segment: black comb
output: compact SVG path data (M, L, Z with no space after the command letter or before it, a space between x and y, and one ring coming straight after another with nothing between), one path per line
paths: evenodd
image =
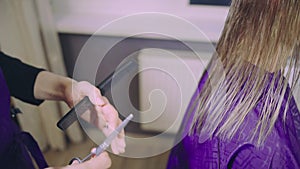
M77 116L81 116L83 113L92 108L93 108L93 105L87 96L86 96L78 103L66 114L57 122L57 127L64 131L65 130L77 120ZM124 75L129 74L135 70L137 70L137 61L133 59L132 59L127 62L123 64L120 68L112 73L106 78L98 85L96 87L100 90L102 95L105 96L107 92L111 87L111 82L113 77L115 78L114 82L119 82L117 81L121 80Z

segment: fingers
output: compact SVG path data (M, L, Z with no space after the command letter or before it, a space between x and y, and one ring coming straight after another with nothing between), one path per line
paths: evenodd
M101 107L99 108L98 112L102 111L101 115L98 115L98 126L101 130L102 128L103 133L107 136L112 133L116 129L118 125L120 125L122 121L118 118L118 114L114 108L110 105L105 105L107 106ZM123 129L113 141L111 145L111 148L114 154L118 154L123 153L125 152L125 148L126 144L125 143L125 138L124 131Z
M97 156L91 156L93 157L89 160L83 163L80 163L76 160L73 161L71 165L72 166L74 166L70 168L74 168L75 167L79 169L95 169L97 168L102 169L106 169L110 167L112 163L110 158L107 152L103 152ZM93 148L91 151L91 153L95 154L96 152L96 148Z
M88 96L91 102L95 105L102 106L106 104L106 103L102 96L100 92L100 90L90 83L85 81L80 81L82 82L75 82L73 85L73 94L72 99L75 104L79 102L84 96Z
M102 168L105 169L110 167L112 163L110 158L107 152L104 152L102 153L98 156L96 156L87 162L88 167L86 168L97 168L102 167L100 168L102 169Z
M114 139L111 145L111 148L114 154L118 154L126 152L125 151L125 146L126 148L124 129L118 134L118 137ZM117 126L118 125L120 125L122 121L119 118Z
M107 152L104 152L99 155L100 156L95 156L89 160L85 162L81 163L78 163L78 161L73 161L73 163L71 164L72 165L64 168L68 169L87 169L105 169L110 168L112 163L110 158ZM91 150L93 151L94 150L95 152L95 149Z
M100 90L95 87L94 86L92 91L91 89L88 94L87 92L87 96L88 96L90 100L94 105L103 106L108 103L106 98L105 100L104 97L101 95Z
M71 164L72 165L76 165L80 163L76 160L73 160Z
M124 153L125 151L125 149L126 145L124 139L117 138L114 140L113 141L111 145L111 148L113 153L116 154Z
M117 147L119 148L119 152L122 153L126 152L125 151L126 144L125 141L125 133L124 128L119 134L116 140L117 140ZM118 124L119 126L122 122L119 118L119 124Z
M83 114L82 118L90 122L96 126L103 131L103 133L107 136L112 133L121 122L119 118L117 110L110 104L107 98L102 96L100 90L95 87L88 82L78 82L76 88L81 92L79 92L81 96L88 96L92 104L94 104L94 110L90 110L90 113L85 113L84 112L85 116ZM125 151L125 146L126 146L124 137L124 129L112 143L111 146L113 153L117 154L122 153Z
M96 148L93 148L91 151L92 154L96 154Z
M125 152L125 148L126 146L124 137L116 137L112 142L110 146L111 146L111 149L114 154L118 154L123 153ZM114 131L114 129L110 129L110 131L106 134L104 135L108 135Z

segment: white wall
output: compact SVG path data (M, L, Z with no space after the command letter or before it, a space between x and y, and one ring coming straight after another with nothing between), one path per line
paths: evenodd
M59 32L78 33L90 34L95 32L99 28L115 19L117 19L123 16L144 12L162 12L178 16L186 19L194 24L199 28L206 33L209 38L213 41L217 41L224 24L225 19L228 11L228 7L192 5L190 5L188 0L151 0L146 1L136 0L115 0L113 1L103 0L51 0L54 14L56 19L57 28ZM127 34L126 29L123 27L110 34L116 34L126 36ZM134 29L134 25L126 25L130 30L130 28ZM185 37L182 35L187 41L190 37Z
M207 6L195 5L189 5L189 0L135 0L50 0L51 2L57 28L58 31L64 33L92 34L102 26L112 21L121 17L143 12L161 12L175 15L183 18L194 24L200 29L205 32L210 40L216 42L218 39L222 30L228 11L228 7ZM111 32L104 33L103 35L114 36L127 36L129 33L125 30L135 29L136 25L125 25ZM198 40L196 39L191 39L187 32L185 32L181 35L183 40ZM300 106L300 90L298 89L294 94L298 102ZM204 39L197 39L201 41Z

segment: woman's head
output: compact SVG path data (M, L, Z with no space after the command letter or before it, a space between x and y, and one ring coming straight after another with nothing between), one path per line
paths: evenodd
M263 94L266 99L263 103L260 116L256 126L253 132L258 135L258 144L262 143L273 127L279 115L279 109L282 104L284 94L288 85L286 79L292 79L291 88L293 89L299 77L300 29L300 0L233 0L228 15L224 28L216 49L216 57L209 67L210 80L205 84L204 88L195 104L198 109L194 118L193 129L211 135L216 134L224 138L232 138L248 114L257 104ZM221 61L222 66L218 65L216 60ZM224 74L219 74L221 68ZM286 75L285 79L282 75Z

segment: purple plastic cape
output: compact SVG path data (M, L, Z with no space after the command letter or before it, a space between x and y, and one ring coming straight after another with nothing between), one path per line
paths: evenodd
M258 147L247 139L256 124L261 104L259 103L246 118L236 135L230 140L220 140L217 136L200 143L198 134L195 131L192 135L187 135L189 129L195 112L194 110L186 112L179 134L178 139L183 138L172 150L169 159L167 167L169 169L202 169L233 168L254 169L261 168L265 169L269 168L288 169L295 169L300 168L300 114L295 101L292 97L288 106L286 122L283 122L283 106L285 106L288 98L287 94L290 89L288 89L284 98L284 99L278 120L276 121L275 126L271 133L267 138L262 146ZM198 85L198 87L191 100L187 110L191 109L191 104L199 94L204 85L204 84L208 77L207 73L205 72Z
M7 169L33 169L34 167L31 157L35 160L36 163L39 168L44 168L48 167L48 166L36 142L30 134L25 132L22 132L16 124L12 121L10 111L10 96L9 91L6 85L6 82L2 73L2 71L0 68L0 129L0 168Z

